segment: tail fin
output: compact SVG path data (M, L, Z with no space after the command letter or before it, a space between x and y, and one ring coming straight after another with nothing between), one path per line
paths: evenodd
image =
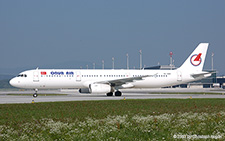
M203 68L207 52L209 43L200 43L197 47L187 59L180 68L177 69L180 70L184 70L190 72L201 72Z

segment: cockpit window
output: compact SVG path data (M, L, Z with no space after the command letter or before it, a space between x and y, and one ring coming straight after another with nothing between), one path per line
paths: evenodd
M27 75L25 74L20 74L16 77L27 77Z

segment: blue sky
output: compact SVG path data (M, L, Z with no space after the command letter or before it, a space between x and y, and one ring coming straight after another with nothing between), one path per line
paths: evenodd
M18 73L24 69L29 69L38 67L43 68L60 68L64 67L71 68L85 68L87 64L92 68L92 63L96 63L96 67L101 68L101 60L105 60L105 68L111 68L112 64L112 57L115 57L115 68L126 68L126 54L129 54L130 68L139 67L139 50L141 49L143 53L143 63L147 66L153 66L159 63L163 65L169 64L169 53L171 50L174 54L175 65L180 66L199 43L204 42L210 43L208 54L206 60L205 69L211 69L211 53L215 52L214 61L214 67L218 70L220 75L225 73L225 66L224 62L225 58L225 1L219 0L215 1L209 0L197 0L181 1L177 0L163 1L159 0L155 1L147 0L138 1L128 0L100 0L80 0L74 1L50 0L46 1L42 0L35 1L31 0L15 1L0 0L0 63L1 73L8 69L19 69Z

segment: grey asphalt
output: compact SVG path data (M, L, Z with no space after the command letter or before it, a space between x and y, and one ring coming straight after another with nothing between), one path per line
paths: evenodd
M32 103L32 99L35 102L46 102L67 101L79 101L100 100L114 100L135 99L188 99L193 98L191 99L200 98L225 98L225 94L224 96L225 91L222 89L141 89L137 90L122 90L123 94L121 97L111 96L113 97L108 97L104 94L79 94L77 90L44 90L37 92L40 94L67 94L65 95L60 95L54 96L56 95L39 96L36 98L31 97L33 96L23 96L19 94L33 94L33 91L29 90L30 91L0 91L0 104L25 103ZM191 93L195 92L209 92L220 93L218 94L191 94ZM190 92L190 94L172 94L174 91L174 93L181 92ZM164 93L164 94L157 94L160 93L160 92ZM166 94L165 93L169 93L171 94ZM13 94L14 95L9 95L9 94Z

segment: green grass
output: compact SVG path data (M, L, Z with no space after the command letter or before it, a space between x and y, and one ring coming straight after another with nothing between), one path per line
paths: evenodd
M135 139L139 140L154 139L160 140L164 139L168 140L172 140L174 135L184 134L188 135L192 135L196 134L201 135L223 135L219 139L223 140L225 133L225 99L153 99L149 100L128 100L106 101L87 101L65 102L40 103L28 104L0 104L0 140L9 140L17 138L21 140L27 139L46 140L64 139L69 140L77 140L81 139L86 140L114 140L119 139L126 140Z
M113 101L87 101L65 102L51 102L45 103L23 104L0 104L0 124L13 121L18 122L25 122L33 119L29 118L32 117L37 119L44 118L51 118L60 120L65 118L69 118L81 120L88 116L94 118L103 118L109 115L126 115L124 114L132 115L139 114L144 115L153 114L157 114L170 113L168 114L183 112L205 112L209 113L214 112L219 112L225 109L225 100L223 99L178 99L158 99L154 100L119 100Z

